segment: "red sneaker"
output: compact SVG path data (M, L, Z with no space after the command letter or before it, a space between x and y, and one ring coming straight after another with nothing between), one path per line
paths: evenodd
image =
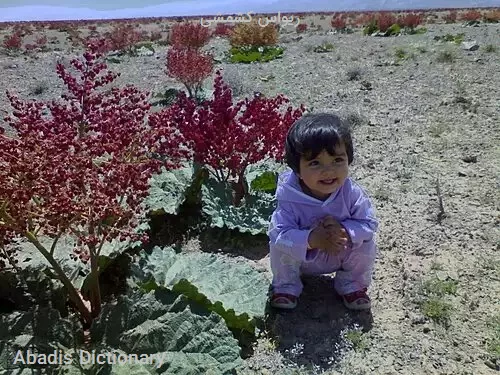
M371 301L369 297L366 292L367 290L366 288L361 290L341 296L343 301L343 302L347 309L358 310L371 309Z

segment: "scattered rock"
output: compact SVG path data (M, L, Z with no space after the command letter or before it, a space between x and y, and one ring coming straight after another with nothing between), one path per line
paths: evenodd
M478 45L476 41L469 41L465 42L462 42L462 47L464 50L471 51L475 51L479 49L479 43Z
M142 46L136 50L137 55L140 56L150 56L154 55L155 52L151 49L144 46Z
M427 322L427 318L424 315L420 314L412 314L410 317L413 325L421 324L425 324Z
M473 155L467 155L463 157L462 160L463 161L467 163L477 163L477 156Z

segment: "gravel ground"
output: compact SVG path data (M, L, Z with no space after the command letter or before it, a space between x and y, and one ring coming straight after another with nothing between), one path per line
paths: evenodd
M384 38L365 36L359 31L345 35L313 30L299 36L294 33L281 35L281 43L286 49L283 58L268 63L243 65L219 64L227 80L243 97L258 91L269 97L282 92L296 105L302 103L316 111L338 112L354 119L355 160L350 173L372 196L381 223L377 239L379 252L371 295L374 303L371 312L354 314L346 311L335 297L328 277L306 279L298 310L285 314L271 312L252 356L246 360L240 374L337 374L495 374L495 357L485 349L494 332L490 325L500 310L500 208L499 204L500 126L500 23L467 28L453 25L429 25L427 34ZM62 51L37 54L37 58L0 56L0 109L9 110L4 90L18 92L22 98L52 99L61 95L63 87L55 72L55 62L69 60L73 55ZM154 94L170 87L182 87L164 73L166 47L158 47L154 56L127 57L109 67L122 74L115 84L131 83ZM448 321L435 322L422 312L426 280L456 285L456 292L439 297L452 305ZM433 40L448 33L465 33L465 41L475 41L480 49L469 51L458 45ZM232 260L250 263L270 277L268 257L255 260L244 254ZM220 57L228 47L227 40L214 38L206 48ZM330 41L335 49L327 53L312 53L311 47ZM496 52L487 52L486 45L496 46ZM439 200L443 201L444 215L440 214ZM396 51L403 56L403 50L407 58L397 59ZM190 246L201 247L197 241L191 241ZM41 85L44 93L34 94Z

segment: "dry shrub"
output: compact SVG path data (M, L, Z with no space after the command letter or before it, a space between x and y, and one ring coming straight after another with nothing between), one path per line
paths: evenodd
M278 38L278 32L274 24L270 24L264 27L261 26L256 22L245 24L239 24L235 27L230 39L231 46L235 47L248 46L272 46L277 44Z
M461 19L464 21L477 21L481 19L482 17L481 13L479 11L475 10L469 10L461 15Z
M449 13L443 16L443 20L447 23L455 23L457 19L457 12L455 11L450 11Z
M500 10L493 10L486 12L483 16L483 20L486 22L500 22Z

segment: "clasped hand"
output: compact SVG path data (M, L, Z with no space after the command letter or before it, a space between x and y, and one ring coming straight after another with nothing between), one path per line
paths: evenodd
M315 229L310 232L308 245L312 248L318 248L333 254L337 254L342 251L349 241L349 236L343 226L331 216L325 216L319 223Z

